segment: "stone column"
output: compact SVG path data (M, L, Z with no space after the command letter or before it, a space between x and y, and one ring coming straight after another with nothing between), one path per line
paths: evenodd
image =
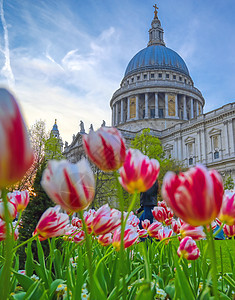
M198 162L201 162L201 141L200 134L200 130L197 131L197 135L198 143L197 141L198 151Z
M139 95L137 95L136 98L136 120L140 119L139 118Z
M115 126L115 119L116 121L115 116L115 110L116 112L115 108L115 104L113 104L112 111L112 125Z
M122 98L121 101L121 118L120 122L123 123L124 121L124 102L123 104L124 100Z
M195 118L194 117L193 103L193 98L191 98L191 119Z
M226 150L226 155L227 157L230 156L230 145L229 141L228 126L228 122L227 120L223 122L224 124L225 142L226 144L224 145Z
M145 93L145 118L148 118L148 93Z
M127 100L127 120L130 120L130 97L128 97Z
M118 125L118 101L116 104L116 125Z
M196 100L196 116L200 115L199 114L198 100Z
M168 96L166 92L165 94L165 118L169 117L168 116Z
M155 118L159 118L158 107L158 93L155 93Z
M232 120L229 120L228 122L228 126L229 136L231 137L230 140L230 144L231 154L234 154L235 151L234 146L235 148L234 142L235 144L234 137L235 133L233 131L233 127Z
M186 99L186 95L183 95L183 119L186 120L187 120L187 112Z
M175 114L176 118L179 118L178 111L178 94L176 94L175 103L175 111L176 113Z

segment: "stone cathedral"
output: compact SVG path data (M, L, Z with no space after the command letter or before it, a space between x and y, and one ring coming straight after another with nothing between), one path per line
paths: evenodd
M149 41L146 48L139 51L130 61L127 67L119 89L115 91L110 102L112 113L112 125L118 128L126 139L127 143L145 128L150 128L151 134L159 138L167 156L184 162L185 166L191 167L200 162L210 168L217 169L223 177L232 176L235 183L235 102L226 104L220 108L204 114L203 110L205 103L202 93L195 86L185 62L176 52L165 45L164 38L164 31L159 20L156 4L154 16L149 31ZM81 142L82 134L85 134L84 128L80 123L81 130L73 138L71 145L65 144L64 155L72 162L78 161L82 154L82 146Z

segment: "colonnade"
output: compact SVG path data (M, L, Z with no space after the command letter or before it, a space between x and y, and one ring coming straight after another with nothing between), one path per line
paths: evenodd
M184 94L162 93L154 92L156 93L146 93L138 94L131 96L123 98L115 102L112 107L112 123L114 126L120 124L133 120L147 119L152 118L170 118L186 120L190 120L203 113L202 105L200 101ZM131 116L131 104L134 104L134 111ZM161 108L160 105L160 93L161 95ZM142 110L143 114L141 115L140 107ZM169 105L171 101L171 107Z

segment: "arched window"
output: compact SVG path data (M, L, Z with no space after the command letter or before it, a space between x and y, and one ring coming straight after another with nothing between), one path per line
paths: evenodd
M193 158L191 156L189 159L189 165L193 165Z
M214 154L214 159L218 159L219 157L219 151L215 151Z

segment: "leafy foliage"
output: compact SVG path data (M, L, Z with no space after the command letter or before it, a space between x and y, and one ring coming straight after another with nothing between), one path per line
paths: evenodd
M234 188L234 182L231 176L228 176L225 181L224 186L224 190L230 190Z

